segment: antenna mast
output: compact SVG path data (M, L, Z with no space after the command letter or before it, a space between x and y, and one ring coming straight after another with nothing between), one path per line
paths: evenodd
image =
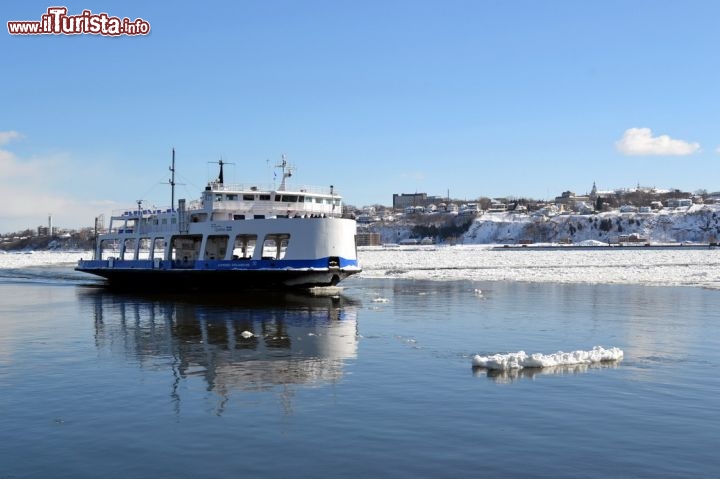
M171 179L168 181L171 186L171 211L174 211L175 183L175 150L173 146L172 151L172 164L169 169L172 173Z
M277 189L280 191L285 191L286 185L286 178L291 177L294 170L293 166L288 165L285 154L282 154L281 158L282 160L278 165L277 163L276 168L281 168L282 172L282 179L280 187Z

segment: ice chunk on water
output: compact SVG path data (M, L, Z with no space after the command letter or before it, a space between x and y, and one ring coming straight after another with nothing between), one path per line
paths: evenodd
M513 353L499 354L488 356L475 355L472 360L473 367L477 367L502 371L527 368L538 368L582 364L589 364L608 361L617 361L623 358L623 351L615 347L605 349L600 346L595 346L592 350L586 351L580 350L566 353L561 351L547 355L536 353L529 355L523 351Z

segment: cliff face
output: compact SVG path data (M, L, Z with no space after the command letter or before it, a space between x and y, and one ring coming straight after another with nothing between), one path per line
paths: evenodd
M664 210L656 213L630 213L610 212L593 215L561 215L548 218L540 216L534 217L509 213L491 213L477 219L465 236L465 243L495 243L544 242L556 243L566 241L574 243L591 240L612 243L616 242L624 237L631 236L650 242L716 242L720 235L720 209L717 204L707 206L694 206L688 209L668 211Z
M575 214L546 217L512 213L487 213L475 219L466 233L455 241L467 244L514 244L522 242L545 243L596 241L607 243L614 243L626 236L632 235L645 241L658 243L675 242L715 242L720 240L720 205L696 205L691 207L671 210L667 209L650 213L623 213L616 211L586 215ZM414 224L408 223L375 225L370 229L381 234L381 241L385 243L395 243L411 237Z

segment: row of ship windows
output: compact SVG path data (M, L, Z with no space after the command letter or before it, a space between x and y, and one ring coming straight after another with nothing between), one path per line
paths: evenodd
M288 203L313 203L340 206L342 200L338 199L333 199L307 196L297 195L274 195L274 201ZM246 194L240 195L236 194L215 194L215 201L237 201L241 195L244 202L245 201L271 201L273 195L267 194Z
M100 259L117 258L122 260L143 259L153 259L157 258L182 262L192 262L196 260L219 260L226 259L230 239L229 235L209 235L205 244L205 252L201 251L202 243L202 236L196 235L178 235L172 237L168 249L164 238L154 238L126 239L122 242L115 240L103 240L100 245ZM256 235L241 234L236 236L232 244L232 253L228 259L237 260L264 259L284 259L290 239L290 234L267 234L261 243Z
M277 218L325 218L326 214L294 215L283 215L279 214L274 216L270 216L259 214L251 215L237 214L233 214L231 219L236 220L254 219ZM143 225L151 225L155 226L168 224L168 218L143 218L140 220ZM127 221L125 226L117 229L117 233L133 233L136 225L136 221L135 219ZM195 223L204 221L208 218L204 212L199 215L195 215L191 217L190 221ZM173 216L170 220L170 224L177 224L177 218Z

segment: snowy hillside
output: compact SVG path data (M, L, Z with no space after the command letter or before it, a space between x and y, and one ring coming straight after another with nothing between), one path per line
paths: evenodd
M550 216L519 214L511 212L499 213L487 213L476 218L465 235L457 241L466 244L492 244L496 243L513 244L520 242L547 243L555 243L567 241L574 243L598 241L605 243L614 243L626 236L634 235L644 241L655 243L682 242L714 242L720 240L720 205L695 205L690 207L672 209L666 208L657 212L643 213L623 213L616 211L585 215L575 214ZM385 243L398 242L411 237L412 224L396 224L377 227L372 229L381 234L381 241Z

